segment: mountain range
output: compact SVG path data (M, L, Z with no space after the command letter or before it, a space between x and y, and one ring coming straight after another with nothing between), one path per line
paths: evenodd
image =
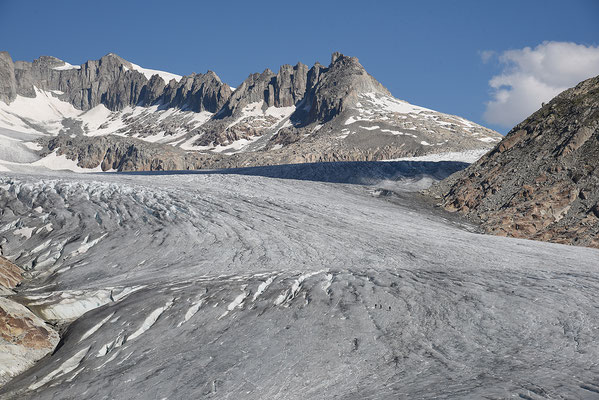
M28 161L49 167L67 165L66 160L74 161L72 167L99 170L161 170L251 166L326 161L360 161L383 160L452 152L477 151L485 152L503 137L499 134L465 119L416 106L394 98L388 90L367 73L357 58L334 53L328 66L317 63L310 68L302 63L281 66L276 74L269 70L252 74L237 88L232 88L212 72L182 76L143 68L113 54L75 66L53 57L43 56L31 62L13 61L8 53L2 52L0 59L0 127L37 152L26 157ZM12 160L4 160L6 169L19 168L8 164Z

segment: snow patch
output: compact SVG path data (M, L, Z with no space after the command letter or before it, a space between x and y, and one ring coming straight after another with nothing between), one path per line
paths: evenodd
M274 280L274 277L269 277L266 281L261 283L254 294L252 301L256 301L257 298L262 294L263 294L266 289L271 285Z
M387 160L383 160L388 162L397 161L428 161L432 162L449 161L453 161L469 163L474 163L490 150L488 149L480 149L476 150L469 150L461 152L448 152L412 157L406 157Z
M405 133L403 132L398 131L394 130L385 129L381 129L381 132L392 133L390 134L397 135L405 135Z
M36 234L41 232L42 230L46 230L48 233L53 231L53 227L52 223L48 223L48 224L41 227L36 230Z
M479 138L480 141L489 143L498 142L502 139L498 138L490 137L487 137L483 138Z
M65 118L74 118L81 114L81 110L78 110L69 103L62 101L57 98L50 92L41 90L34 87L36 97L32 98L25 97L18 95L14 101L9 105L0 101L0 127L23 132L40 133L30 124L41 125L45 131L56 135L63 128L62 121Z
M92 290L77 290L54 292L37 295L29 295L24 297L27 301L27 306L34 310L46 320L74 320L87 312L104 305L113 302L117 302L134 292L145 287L143 286L135 286L121 289L120 291L112 288Z
M388 96L383 96L373 93L366 93L361 95L362 99L372 104L377 108L383 111L402 114L418 114L424 112L433 112L435 111L422 107L413 105L407 102Z
M152 327L163 312L172 306L174 300L170 299L164 306L159 308L155 310L149 315L146 318L138 330L137 330L126 339L130 341L134 340L140 336Z
M68 159L66 155L58 155L56 151L54 151L47 156L31 164L31 165L35 166L44 167L48 169L57 171L61 170L65 170L75 172L84 173L103 172L99 164L96 168L90 169L83 168L77 165L77 161Z
M239 295L227 306L227 310L218 318L221 319L226 316L230 312L234 310L234 309L242 306L245 299L247 298L248 294L245 290L246 286L244 285L242 288L243 293Z
M333 276L332 274L327 274L325 277L325 281L323 282L322 287L323 291L327 292L331 285L332 284Z
M109 234L105 232L105 234L98 238L91 241L89 241L89 234L81 243L80 247L71 253L70 252L70 257L73 257L78 255L87 253L90 249L98 243Z
M21 236L25 239L29 239L32 237L33 231L36 229L32 227L23 227L19 229L18 229L13 232L15 235L19 235Z
M149 81L153 75L158 75L168 84L174 78L177 82L181 80L182 76L167 72L163 71L144 68L138 65L131 63L131 67L135 70L145 75L145 76Z
M283 293L284 294L279 295L274 304L278 306L289 302L295 298L301 289L303 282L308 278L321 273L326 272L326 270L321 270L309 273L301 275L294 281L290 289Z
M97 358L105 356L107 354L112 351L112 350L120 347L125 343L126 339L124 333L124 331L121 331L114 340L111 341L103 345L98 352L96 356Z
M178 325L179 328L181 326L188 321L198 312L202 305L204 301L203 299L200 299L196 302L189 308L184 317L184 321L180 322Z
M77 65L72 65L66 62L64 62L64 65L52 68L54 70L61 71L77 69L77 70L81 69L81 66Z

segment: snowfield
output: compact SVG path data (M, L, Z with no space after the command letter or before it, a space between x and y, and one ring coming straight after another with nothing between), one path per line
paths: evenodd
M477 234L475 228L428 205L414 190L466 165L458 162L403 162L313 164L192 173L78 174L48 171L43 174L5 173L0 174L0 226L2 255L30 271L33 277L19 289L19 296L40 314L70 323L57 350L0 390L0 399L122 398L317 399L478 398L590 398L598 396L599 250Z

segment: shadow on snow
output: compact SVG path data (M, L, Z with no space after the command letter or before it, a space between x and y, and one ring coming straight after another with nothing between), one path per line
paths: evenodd
M406 179L417 179L425 177L429 177L435 180L441 180L458 171L467 167L469 163L454 161L441 161L437 162L423 161L398 161L394 162L372 161L357 161L355 162L332 162L292 164L211 170L191 170L136 172L125 172L121 174L142 175L167 175L190 174L211 175L211 174L260 176L272 178L304 180L322 182L356 184L366 185L388 180L395 181Z

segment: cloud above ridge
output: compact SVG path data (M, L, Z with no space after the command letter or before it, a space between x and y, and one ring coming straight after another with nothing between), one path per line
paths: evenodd
M544 42L534 48L527 47L520 49L505 51L497 56L497 60L503 67L501 74L492 77L489 82L492 98L486 105L484 118L487 122L510 128L520 122L535 111L540 108L542 103L550 100L562 91L574 86L581 81L591 77L599 75L599 46L589 46L568 42ZM481 60L486 63L495 55L492 51L481 52Z

